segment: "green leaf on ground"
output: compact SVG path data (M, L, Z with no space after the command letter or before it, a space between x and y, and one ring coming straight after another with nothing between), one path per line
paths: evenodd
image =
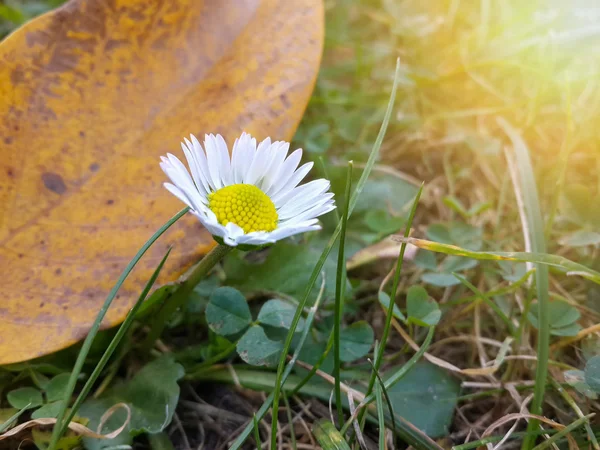
M420 286L413 286L408 290L407 297L407 308L408 322L423 326L432 326L437 324L441 317L441 312L436 301L430 298L426 290Z
M585 380L592 390L593 390L600 395L600 356L595 356L588 360L584 371L585 375Z
M131 410L131 420L124 431L116 438L111 440L103 440L88 438L83 439L88 450L97 450L118 445L130 445L133 437L142 433L157 433L165 429L171 421L178 401L180 390L177 382L184 376L184 368L169 356L164 356L151 362L142 368L130 381L116 387L98 399L90 399L83 404L78 415L89 419L88 428L95 430L98 426L101 418L104 413L118 403L126 403ZM125 409L119 409L110 418L101 431L107 433L119 428L124 422L127 416Z
M7 397L8 402L12 407L20 410L24 408L28 409L37 408L43 404L43 400L42 393L38 390L34 388L30 387L22 387L8 392Z
M366 355L370 350L374 340L374 332L370 325L365 321L360 321L354 323L340 331L340 359L344 362L352 362Z
M577 322L580 317L580 312L573 306L563 301L553 301L549 303L550 331L553 336L574 336L581 330L581 326ZM528 319L533 326L537 328L539 327L538 315L539 307L537 303L535 303L528 315Z
M435 253L423 250L418 250L417 254L413 261L414 264L423 269L435 271L437 268L437 262L436 258Z
M581 370L568 370L562 373L566 382L580 393L585 396L592 399L598 399L598 394L587 384L585 377L585 372Z
M447 287L454 286L460 284L460 281L450 273L442 273L429 272L422 274L421 279L423 282L439 287Z
M63 401L54 401L44 405L35 411L34 411L32 415L32 419L51 418L57 418L60 412Z
M264 303L258 315L257 319L259 323L273 327L289 329L295 313L296 309L294 306L280 299L271 299ZM301 317L295 332L300 332L304 327L304 319Z
M564 246L577 247L600 244L600 233L592 231L586 230L578 230L571 234L564 236L559 239L559 243Z
M440 265L440 270L447 273L457 272L472 269L478 265L478 261L473 259L457 256L450 255L446 257Z
M251 263L238 254L232 254L227 257L224 264L224 270L228 275L227 283L244 292L266 291L283 293L297 298L302 296L311 275L314 264L321 254L321 250L312 246L282 242L269 249L265 262L259 263ZM333 298L335 294L335 285L336 263L331 257L325 263L324 270L326 277L325 298ZM314 297L318 292L320 283L319 281L313 290ZM351 290L348 282L347 293Z
M256 366L273 366L277 364L283 347L283 343L279 341L274 341L268 338L261 326L255 325L249 328L240 339L237 345L237 349L238 353L243 360L249 364Z
M390 298L388 294L382 291L378 295L378 299L380 304L384 306L386 310L389 310ZM394 303L392 311L393 316L402 322L406 322L406 318L396 304Z
M236 334L242 332L250 325L252 318L248 304L244 296L236 289L229 287L222 287L217 289L211 294L209 302L206 308L206 319L211 330L220 335L225 336Z
M45 387L46 397L46 402L52 402L60 400L64 398L64 396L70 376L70 373L64 373L56 376L51 379Z
M395 414L404 418L431 437L435 438L447 435L452 419L460 390L460 383L445 371L427 362L420 362L415 365L402 379L387 391Z

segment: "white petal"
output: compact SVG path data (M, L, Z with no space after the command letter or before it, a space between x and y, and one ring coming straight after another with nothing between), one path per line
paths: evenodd
M262 245L276 242L276 239L272 238L272 233L262 232L254 232L245 235L239 238L238 241L239 244L258 245Z
M278 229L271 233L272 238L279 240L284 239L293 235L302 233L310 231L320 230L321 226L317 224L306 225L302 224L297 224L299 225L286 227Z
M197 138L192 134L190 135L194 151L194 155L204 179L202 180L206 190L208 193L216 189L212 181L208 167L208 164L205 152L203 148Z
M231 166L230 157L227 145L225 141L221 135L217 134L215 138L215 144L217 148L220 159L220 169L221 179L225 187L232 184L232 179L233 179Z
M321 216L335 209L335 205L332 201L322 205L311 208L285 221L282 221L279 225L279 227L285 227L298 224L298 223Z
M278 216L280 221L288 219L300 214L306 210L315 207L320 206L331 200L335 194L332 193L325 193L316 198L311 196L305 196L296 198L285 205L278 211Z
M302 149L297 149L290 155L287 158L284 162L281 167L278 175L269 189L264 191L267 195L271 196L275 194L288 183L290 179L297 167L302 157Z
M163 185L170 193L174 195L180 200L186 204L190 208L194 209L193 202L186 196L184 192L174 185L170 183L163 183Z
M186 139L186 143L181 143L182 150L183 150L187 160L192 176L195 185L202 195L206 197L207 193L203 180L203 176L200 170L199 166L193 153L193 147L190 142ZM191 146L186 145L188 142Z
M289 143L285 142L279 142L271 146L272 159L269 166L266 170L264 178L261 187L264 193L268 191L279 176L282 165L289 150Z
M330 186L330 181L323 179L317 179L293 189L281 197L275 196L272 200L278 210L288 204L296 201L302 198L316 198L321 194L327 191Z
M259 145L256 151L251 165L246 174L244 181L245 184L252 184L257 185L265 174L265 170L269 161L268 151L271 144L270 138L265 138Z
M250 142L250 136L244 132L240 137L235 140L232 150L231 163L232 173L233 177L233 181L235 184L239 184L243 182L243 176L246 169L244 164L245 162L246 151L247 147L251 145Z
M289 180L284 180L284 184L281 188L270 197L275 204L277 208L285 203L279 202L283 198L291 191L301 182L311 169L315 163L309 162L300 167L298 170L296 170Z
M205 228L214 236L223 237L226 233L225 227L212 220L205 214L199 213L195 211L191 211L200 221Z
M205 135L204 147L206 152L207 160L208 167L210 176L213 185L215 189L219 189L223 187L220 171L221 164L221 160L218 148L215 139L214 135Z
M225 227L226 232L223 237L224 243L230 246L237 246L238 242L238 239L244 235L244 230L236 224L230 221Z
M243 147L240 148L241 153L240 160L241 183L247 183L246 179L249 171L252 165L257 149L257 141L248 134L246 134L247 138L246 143Z

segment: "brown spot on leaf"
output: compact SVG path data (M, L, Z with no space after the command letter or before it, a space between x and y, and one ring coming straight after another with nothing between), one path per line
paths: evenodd
M47 189L60 195L66 191L66 186L61 176L55 173L51 172L44 172L41 177L44 184Z

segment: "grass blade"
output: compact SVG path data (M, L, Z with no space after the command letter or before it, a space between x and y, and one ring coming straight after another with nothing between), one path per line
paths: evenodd
M340 382L340 371L341 361L340 348L341 344L340 339L340 333L343 314L345 290L345 241L348 218L348 210L350 197L352 170L353 164L351 160L348 165L345 193L345 199L346 201L341 223L341 230L338 255L336 279L335 314L333 334L334 336L334 369L333 374L335 378L335 391L336 407L338 415L338 424L342 424L344 420Z
M273 416L276 417L278 409L283 380L283 373L287 354L289 351L296 328L303 310L318 276L334 244L341 232L341 222L335 230L317 263L314 268L303 297L298 306L286 338L277 370L277 379L274 391L273 412ZM354 192L350 200L348 211L348 216L350 216L365 185L376 160L391 117L396 95L400 72L400 62L398 59L396 68L392 90L382 125L362 174L357 184ZM277 422L275 419L272 424L271 441L271 448L276 448L277 442Z
M468 288L478 297L483 301L503 320L512 336L514 337L516 331L513 324L510 320L508 316L502 311L498 305L471 283L463 277L457 273L453 273L453 276L456 278L464 285Z
M94 339L107 312L123 283L137 263L146 252L162 234L184 215L188 212L189 208L187 207L180 211L151 236L149 240L143 245L126 267L117 282L112 289L99 312L83 344L71 373L63 399L61 409L58 415L56 424L53 431L48 449L55 450L57 444L62 430L67 422L64 421L69 401L74 391L77 379L82 369L83 365L92 345Z
M142 305L155 282L165 263L171 251L170 247L162 259L149 280L146 284L136 303L127 315L125 320L121 325L94 369L70 410L61 428L60 436L66 431L67 425L74 417L78 409L86 398L92 387L121 341L129 329L133 322L139 309Z
M588 415L580 418L570 424L540 444L534 447L533 450L542 450L547 448L554 444L557 441L568 434L572 431L589 422L591 418L595 416L595 412Z
M531 252L496 252L474 251L452 245L440 243L422 239L394 236L393 239L399 242L404 242L415 246L422 249L444 254L460 256L481 260L501 261L532 262L541 267L551 266L556 267L564 271L569 275L578 275L600 285L600 272L595 271L585 266L558 255L553 255L545 253ZM539 266L535 271L539 270Z
M5 421L4 423L0 424L0 433L4 433L11 425L14 422L18 419L20 415L28 409L31 404L32 403L29 403L14 414Z
M392 288L390 294L390 300L386 314L386 320L382 334L381 341L378 352L375 359L375 367L372 373L366 393L368 397L371 393L383 359L383 355L391 327L396 296L401 274L406 247L406 243L402 242L396 265ZM421 184L413 202L405 230L405 239L409 236L419 200L423 190L423 184ZM362 425L364 415L367 410L363 410L359 416L359 421Z
M295 351L282 377L284 383L290 374L298 357L311 328L315 316L323 296L325 285L325 279L323 276L323 283L320 292L314 305L311 307L306 319L304 328ZM238 450L244 443L252 431L252 423L249 423L231 445L230 450ZM262 420L270 408L274 398L273 392L272 391L256 414L257 420Z
M377 411L377 415L379 431L379 440L378 444L380 450L385 450L386 447L385 442L385 421L383 403L381 383L377 383L375 387L376 405Z
M263 446L261 441L259 428L258 421L256 415L255 416L254 414L252 424L253 422L253 429L256 448L259 449Z
M535 177L528 149L520 134L504 119L499 118L498 122L512 142L516 156L525 207L529 225L530 240L533 253L546 253L545 233ZM539 323L537 349L537 360L534 395L530 409L531 413L535 415L541 415L544 397L548 367L550 336L549 291L549 274L547 265L536 263L536 285L539 308L538 319ZM523 440L522 449L531 449L536 438L529 435ZM533 431L539 426L539 420L531 419L526 430Z
M323 450L350 450L350 447L340 433L335 427L333 423L328 420L322 419L314 423L312 431L319 444Z

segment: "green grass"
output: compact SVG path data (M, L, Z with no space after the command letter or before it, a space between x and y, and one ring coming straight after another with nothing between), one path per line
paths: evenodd
M355 419L364 424L362 436L382 449L385 429L394 431L399 447L467 449L501 441L514 422L500 426L491 437L482 433L497 420L522 408L509 389L525 397L534 394L528 409L567 427L560 431L534 420L520 422L509 441L526 449L566 445L567 432L583 448L598 448L599 421L593 413L598 404L584 386L568 383L600 349L598 333L562 336L555 330L589 330L600 321L598 203L600 194L599 127L600 100L598 43L590 38L567 41L563 32L584 27L573 11L556 4L562 15L546 21L536 2L440 0L408 1L334 0L325 2L327 29L323 62L317 85L292 146L305 148L306 158L317 161L319 175L332 179L340 216L325 217L324 231L287 242L286 252L275 253L276 248L246 255L229 254L211 275L191 280L184 296L160 312L155 305L133 310L121 330L99 331L99 323L132 265L118 282L84 344L35 361L0 368L0 428L16 419L24 423L35 410L20 411L8 402L8 393L25 386L40 390L48 404L48 384L62 373L71 373L63 393L52 445L71 447L62 436L68 419L78 420L77 407L94 419L92 406L161 356L174 355L166 385L179 383L178 425L152 435L150 446L181 448L184 437L195 447L252 448L256 440L277 449L278 439L296 449L316 441L356 448ZM240 336L220 336L208 329L204 310L215 287L235 286L247 301L253 318L267 299L278 298L295 308L286 328L267 330L267 337L283 349L275 367L253 367L242 363L235 348ZM0 8L0 33L6 34L25 20L57 4L12 1ZM443 315L435 326L424 326L408 313L408 291L422 285ZM419 384L412 384L411 374L431 365L429 355L460 369L480 369L499 362L498 370L489 377L458 375L444 368ZM343 263L363 249L369 249L371 262L346 271ZM378 295L391 279L394 304L382 310ZM403 405L428 395L438 396L435 410L426 401L406 411ZM567 302L573 321L552 315L557 302ZM346 393L353 388L358 412L351 417ZM413 351L394 329L401 326L417 345ZM330 397L339 428L333 428L328 405ZM234 277L231 269L242 266L249 275ZM461 414L437 415L445 405ZM145 305L153 305L165 298L154 294ZM558 30L555 41L547 41L548 29ZM346 176L346 162L354 161L351 178ZM146 438L136 438L135 446L147 448ZM200 417L188 404L199 405ZM270 271L258 270L266 260ZM409 243L421 248L415 256ZM132 404L140 399L129 391ZM413 421L427 432L412 428Z

